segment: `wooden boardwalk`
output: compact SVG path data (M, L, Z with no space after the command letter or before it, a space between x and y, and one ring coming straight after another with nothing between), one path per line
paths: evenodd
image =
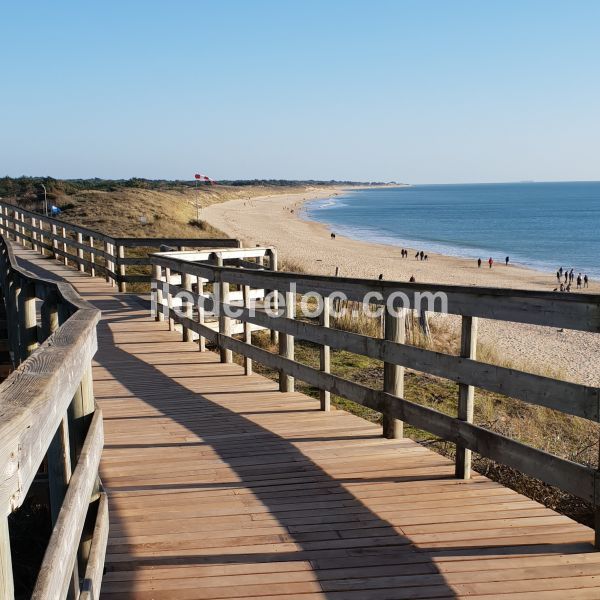
M84 298L103 311L94 372L95 395L105 414L105 446L100 473L109 495L111 526L102 598L108 600L233 598L363 600L413 598L600 599L600 553L592 550L593 531L479 475L467 482L454 479L454 464L410 440L383 440L380 427L342 411L320 412L318 402L298 393L280 393L273 382L260 376L244 376L241 366L221 364L214 352L199 353L195 344L185 343L163 323L155 322L135 295L121 294L100 279L90 277L26 250L14 247L25 267L46 275L51 272L70 281Z

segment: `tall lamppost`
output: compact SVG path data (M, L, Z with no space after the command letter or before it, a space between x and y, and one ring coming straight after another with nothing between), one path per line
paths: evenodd
M44 184L40 183L40 184L44 191L44 212L45 216L48 216L47 194L47 192L46 188Z

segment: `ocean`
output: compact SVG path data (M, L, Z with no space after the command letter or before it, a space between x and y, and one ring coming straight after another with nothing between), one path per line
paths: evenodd
M526 182L499 184L421 185L394 188L390 187L348 191L329 199L313 201L304 205L303 214L306 218L327 224L332 231L356 239L407 247L459 257L487 260L490 256L500 263L508 256L513 263L553 273L561 266L600 280L600 182L567 182L549 183Z

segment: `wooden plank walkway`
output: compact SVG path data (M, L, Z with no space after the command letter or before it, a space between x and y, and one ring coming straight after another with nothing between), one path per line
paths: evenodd
M103 311L94 373L95 395L104 412L106 437L101 474L110 499L111 529L102 596L105 600L255 598L274 600L369 600L409 598L600 599L600 553L592 550L593 531L479 475L466 482L453 479L454 464L410 440L383 440L380 427L342 411L320 413L317 401L298 393L280 393L273 382L257 375L245 377L240 366L219 364L217 354L204 352L153 320L134 294L119 294L105 282L74 271L15 246L26 268L63 277L74 285L81 295Z

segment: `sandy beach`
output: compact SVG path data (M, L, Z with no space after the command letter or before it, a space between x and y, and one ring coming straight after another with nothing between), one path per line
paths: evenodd
M245 245L271 245L278 249L280 260L290 266L301 265L306 272L333 275L338 267L341 275L376 279L381 273L386 280L408 281L413 275L417 282L530 289L551 291L557 286L555 273L544 273L516 265L505 266L502 257L493 257L496 262L492 269L488 268L486 256L480 269L475 261L432 253L425 245L421 248L409 248L409 258L403 260L400 247L354 240L336 234L336 239L331 239L331 231L325 225L307 220L302 214L302 207L305 202L342 193L343 189L329 190L316 189L301 193L259 197L248 200L234 200L204 208L202 218L231 236L242 240ZM600 387L600 336L592 333L558 330L550 328L483 320L480 325L480 343L495 347L496 352L505 360L524 365L538 364L563 378ZM592 281L586 293L600 293L600 285ZM423 250L429 257L427 261L415 260L417 250Z

